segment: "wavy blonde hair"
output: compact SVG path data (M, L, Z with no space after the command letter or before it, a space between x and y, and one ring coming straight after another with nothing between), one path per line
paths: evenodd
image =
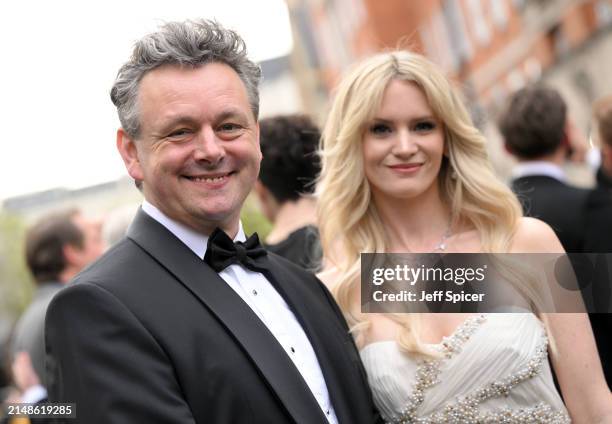
M405 51L397 51L375 55L358 64L344 76L338 87L322 135L320 153L322 161L322 169L317 188L319 226L322 246L327 264L337 268L339 278L331 289L357 339L369 325L358 312L350 309L350 300L359 288L360 266L360 253L386 253L389 247L384 227L371 196L371 190L364 171L362 141L365 127L380 107L385 89L391 80L409 81L421 88L433 112L444 125L447 159L443 160L439 176L440 191L443 199L451 208L453 222L468 222L478 231L484 252L508 252L521 212L520 204L509 188L495 177L485 146L486 140L473 124L467 111L455 90L439 68L421 55ZM403 326L397 340L403 351L428 354L418 337L418 322L412 314L391 316Z

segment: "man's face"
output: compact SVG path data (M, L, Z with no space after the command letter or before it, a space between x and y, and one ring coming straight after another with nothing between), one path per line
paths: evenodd
M97 259L104 251L106 247L101 235L101 225L100 221L78 214L73 217L73 224L79 229L83 236L83 243L81 248L73 248L68 260L77 270L82 269Z
M139 138L133 141L120 129L118 133L118 146L130 174L133 178L144 181L144 197L169 217L203 233L210 233L217 225L232 235L237 231L240 210L257 177L262 156L259 146L259 128L251 110L245 86L234 70L225 64L212 63L194 69L168 65L147 73L140 83L139 106L141 130Z

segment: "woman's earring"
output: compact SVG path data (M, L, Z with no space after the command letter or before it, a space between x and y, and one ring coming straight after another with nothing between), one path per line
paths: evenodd
M450 178L453 180L457 180L458 176L457 173L454 168L451 169Z

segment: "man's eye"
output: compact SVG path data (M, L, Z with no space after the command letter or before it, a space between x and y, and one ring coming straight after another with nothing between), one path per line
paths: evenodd
M169 133L167 137L172 138L178 138L183 137L191 133L191 131L187 129L178 129Z
M391 128L388 125L384 124L375 124L371 126L370 125L369 132L375 135L381 135L386 134L391 132Z
M242 128L240 125L232 123L226 123L222 124L218 127L219 131L228 132L234 131L238 130Z
M436 126L435 122L427 121L417 123L414 127L414 131L421 132L427 132L432 130L436 128Z

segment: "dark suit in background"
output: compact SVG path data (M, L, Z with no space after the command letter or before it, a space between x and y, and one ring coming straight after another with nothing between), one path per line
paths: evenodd
M585 139L577 132L568 116L567 105L559 92L553 88L538 84L525 87L512 94L498 122L506 150L520 161L513 171L515 178L512 182L512 187L523 207L524 214L542 220L552 227L566 252L571 253L585 252L587 247L585 235L589 221L587 214L590 190L574 187L565 183L562 167L564 163L587 144ZM589 314L600 357L607 372L607 381L610 386L610 364L612 354L609 349L611 333L600 314ZM592 307L594 298L584 287L581 292L588 307Z
M592 252L612 252L612 209L605 193L600 190L595 191L571 186L551 176L545 175L530 175L518 178L512 181L512 188L521 202L525 215L540 219L551 226L559 238L565 250L569 253ZM590 313L589 317L608 386L612 386L612 314Z
M598 175L598 185L589 195L587 205L585 239L585 252L607 253L606 263L602 277L608 279L607 294L603 300L610 307L612 287L609 286L609 281L612 274L612 188L609 184L610 180L605 180ZM606 314L590 314L591 322L602 361L605 376L609 387L612 387L612 313Z
M512 180L512 187L523 207L524 215L540 219L550 225L559 238L566 252L582 252L584 247L585 213L589 190L572 186L551 176L545 175L528 175Z

